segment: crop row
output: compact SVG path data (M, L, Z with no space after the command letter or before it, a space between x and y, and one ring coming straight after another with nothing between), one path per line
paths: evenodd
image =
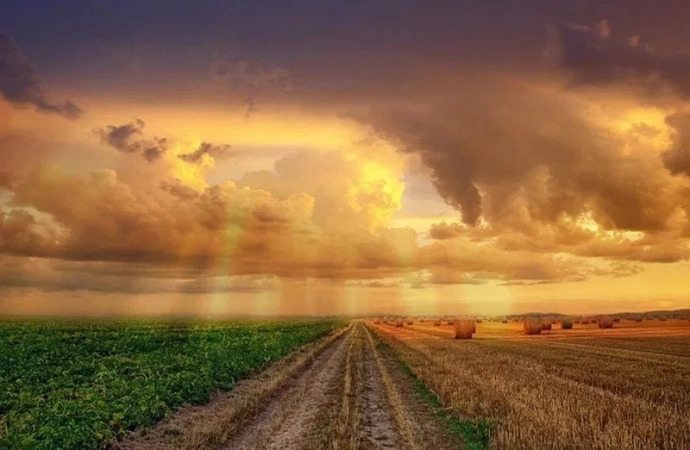
M313 321L260 323L110 322L36 322L0 322L0 450L98 449L127 431L154 423L181 405L204 403L213 391L229 389L240 379L283 356L292 350L333 330L338 323Z

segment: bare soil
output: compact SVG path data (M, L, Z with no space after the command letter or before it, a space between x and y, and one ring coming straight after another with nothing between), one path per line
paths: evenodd
M208 405L185 408L148 431L137 432L113 447L120 450L205 449L246 450L361 449L365 450L396 449L414 450L419 449L447 450L461 448L461 444L449 437L442 421L434 413L432 408L416 394L413 382L387 349L380 346L363 323L357 322L345 331L308 346L251 379L241 382L233 391L216 395Z

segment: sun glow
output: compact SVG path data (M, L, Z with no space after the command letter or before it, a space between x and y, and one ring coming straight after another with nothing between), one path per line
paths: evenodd
M663 152L671 145L672 131L666 122L666 117L669 113L659 108L641 107L634 107L615 114L607 119L611 128L625 138L626 144L626 153L633 153L636 149L645 150L651 149L657 152Z

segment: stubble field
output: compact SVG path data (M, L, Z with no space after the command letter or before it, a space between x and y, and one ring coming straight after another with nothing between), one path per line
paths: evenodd
M488 422L490 430L489 447L500 449L690 449L690 321L666 321L623 321L611 329L598 329L596 324L576 325L573 330L556 329L537 336L523 336L521 323L480 323L472 340L454 340L451 326L434 326L429 322L398 328L388 325L372 325L380 337L395 353L440 399L461 420Z
M397 449L411 450L552 449L559 450L690 449L690 322L677 320L636 322L623 320L610 329L599 329L596 324L576 324L573 330L552 329L534 337L523 335L521 322L478 323L473 339L455 340L452 325L434 326L431 322L405 321L402 327L366 322L285 321L266 323L189 322L60 322L50 321L2 322L0 328L0 450L49 449L185 450L218 449L230 450Z

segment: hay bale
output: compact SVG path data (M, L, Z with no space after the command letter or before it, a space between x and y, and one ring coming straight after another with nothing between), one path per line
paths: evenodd
M471 339L474 332L475 325L474 320L468 319L463 320L458 320L454 321L454 335L455 339Z
M584 319L583 321L582 319L582 324L585 325L589 324L590 323L588 319Z
M471 320L472 324L472 332L473 334L476 333L476 320Z
M573 319L571 318L563 318L561 324L561 328L564 330L573 328Z
M482 323L482 319L477 319L476 318L475 323L480 324L478 323Z
M544 319L544 317L541 321L542 330L546 330L544 331L551 330L552 328L552 321L549 319Z
M608 316L600 316L598 320L598 327L602 329L614 328L613 327L614 322L612 318Z
M526 317L523 322L523 330L525 334L530 335L536 335L541 334L542 330L542 326L541 319L536 317Z
M413 320L408 320L407 323L407 325L413 325Z
M379 325L381 323L380 319L376 318L376 320L375 318L373 322L375 325Z
M433 322L433 326L441 326L441 321L439 320L434 320Z
M403 327L403 323L402 319L396 319L395 323L395 327L397 328L401 328Z
M621 321L620 317L614 317L613 320L614 323L619 323Z
M504 319L500 322L503 324L507 324L508 322L508 320L506 319Z

